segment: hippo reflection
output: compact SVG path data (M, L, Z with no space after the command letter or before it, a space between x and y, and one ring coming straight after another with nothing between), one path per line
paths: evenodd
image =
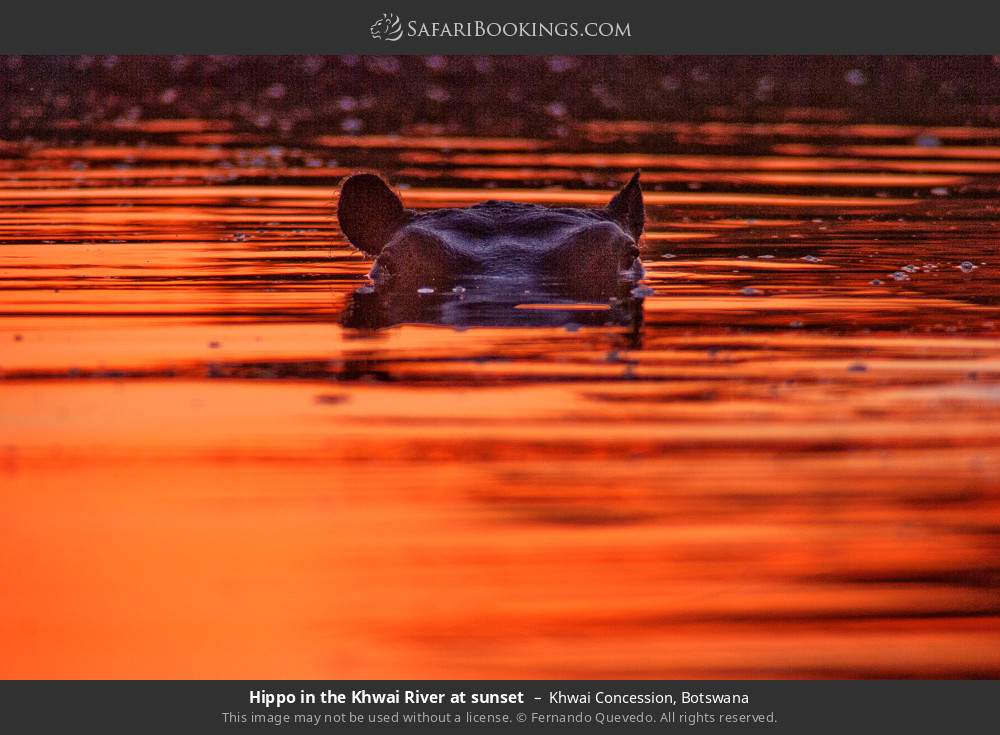
M642 302L631 294L643 274L638 245L644 226L644 208L638 172L604 208L566 208L490 200L467 208L451 208L420 212L405 209L399 197L377 176L363 173L348 178L341 188L338 215L341 230L353 246L376 258L370 274L373 283L356 291L343 318L347 326L374 328L409 322L449 324L453 326L595 324L636 324Z

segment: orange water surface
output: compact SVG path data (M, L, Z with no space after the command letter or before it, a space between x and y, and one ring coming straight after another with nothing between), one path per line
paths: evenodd
M213 119L151 120L96 131L70 118L0 144L0 674L7 678L998 677L1000 666L1000 128L985 126L878 125L814 111L813 119L764 123L569 120L561 137L489 137L421 129L394 135L317 134L279 143ZM401 184L409 207L462 206L488 197L585 206L603 203L637 166L647 187L646 294L638 326L450 327L429 323L363 330L340 326L350 294L365 283L369 263L345 243L332 215L338 180L353 169L377 169Z

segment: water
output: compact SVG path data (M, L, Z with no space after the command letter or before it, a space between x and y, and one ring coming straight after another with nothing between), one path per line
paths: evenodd
M356 135L313 121L282 131L280 111L261 127L257 107L170 118L70 114L10 119L0 147L0 583L3 677L995 677L1000 675L998 568L1000 513L1000 272L998 265L1000 127L957 123L932 106L921 119L873 123L867 109L775 107L768 120L709 110L690 120L664 119L645 110L584 115L568 96L548 126L507 135L464 118L434 126L382 119L357 90L330 98ZM578 305L547 321L456 329L441 323L343 326L369 266L339 235L331 205L341 176L364 167L392 176L409 208L456 206L488 199L602 205L637 166L643 170L648 220L638 318L604 319L601 305ZM163 80L152 96L174 107L191 95L187 87ZM407 71L378 60L393 80ZM553 310L527 297L528 312Z

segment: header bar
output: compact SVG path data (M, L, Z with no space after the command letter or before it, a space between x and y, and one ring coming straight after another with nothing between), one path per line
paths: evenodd
M849 1L804 3L785 0L706 0L696 3L666 2L596 2L592 0L535 2L508 0L494 5L454 0L386 1L375 4L350 4L324 0L289 0L279 3L256 0L144 2L96 1L88 3L29 2L8 7L0 31L0 53L78 54L83 53L149 54L180 53L229 54L743 54L1000 54L996 5L956 1L929 12L914 3Z

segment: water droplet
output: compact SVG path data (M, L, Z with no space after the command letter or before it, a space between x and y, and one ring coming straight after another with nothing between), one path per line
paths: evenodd
M857 87L865 85L867 81L867 77L864 71L856 68L852 68L845 73L844 78L849 85Z
M561 118L566 116L568 109L566 105L561 102L556 101L548 104L545 108L546 113L552 117Z
M357 118L349 117L341 121L340 128L345 132L352 133L360 131L364 126L363 121Z

